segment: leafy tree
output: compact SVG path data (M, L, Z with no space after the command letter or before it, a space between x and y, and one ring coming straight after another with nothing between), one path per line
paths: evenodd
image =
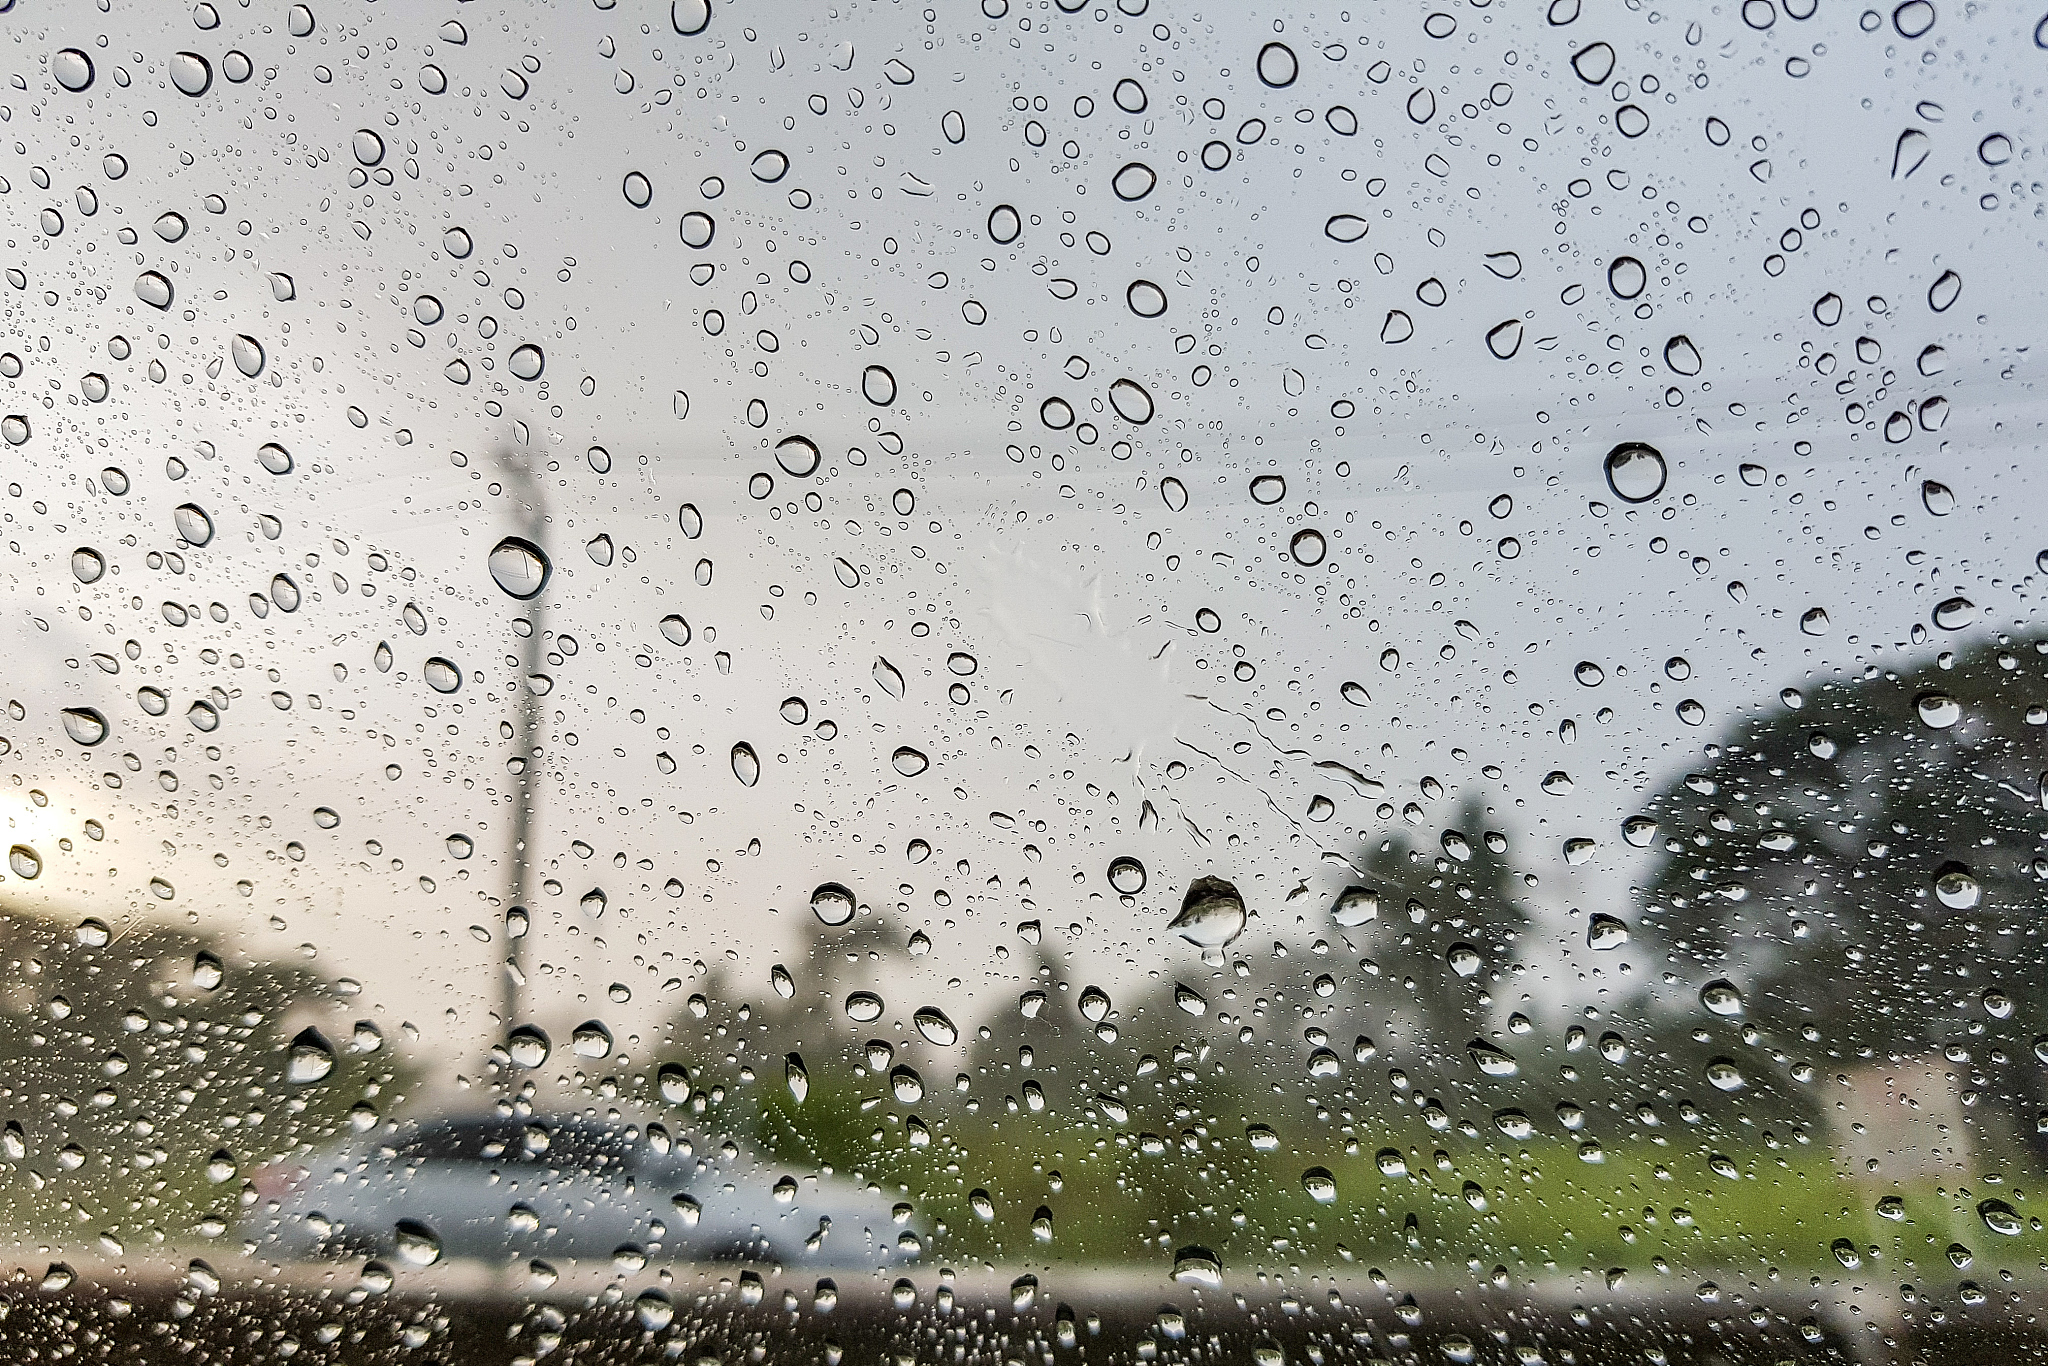
M2048 945L2044 945L2044 795L2048 795L2048 641L1999 637L1905 665L1824 680L1793 708L1773 707L1733 725L1706 753L1706 764L1657 797L1647 810L1663 855L1643 891L1642 921L1674 979L1660 1013L1682 1018L1746 1059L1744 1071L1787 1074L1803 1066L1831 1074L1858 1060L1901 1060L1946 1050L1964 1088L2031 1136L2048 1091L2033 1040L2048 1028Z

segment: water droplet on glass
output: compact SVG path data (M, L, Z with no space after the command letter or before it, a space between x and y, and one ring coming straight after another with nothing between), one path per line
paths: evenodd
M819 884L811 895L810 906L818 920L824 925L836 927L846 924L854 918L858 906L853 893L844 885L834 882Z
M1232 882L1211 876L1197 878L1190 886L1179 913L1167 927L1190 943L1205 949L1220 949L1236 939L1247 923L1247 913L1243 899Z
M1982 901L1982 885L1967 867L1951 861L1939 868L1934 881L1934 890L1937 898L1944 907L1953 910L1968 910L1976 908Z
M1222 1281L1222 1266L1214 1253L1200 1246L1189 1246L1178 1249L1174 1259L1172 1277L1178 1283L1212 1289L1220 1288Z
M1688 376L1697 375L1702 368L1703 363L1699 352L1687 336L1679 335L1668 339L1664 349L1664 358L1668 367L1678 374Z
M1295 533L1290 542L1289 551L1295 562L1306 567L1312 567L1322 562L1326 555L1327 547L1323 535L1312 527Z
M1664 459L1656 448L1641 442L1625 442L1614 447L1606 456L1603 465L1607 481L1616 496L1629 503L1647 502L1661 493L1666 483L1667 471Z
M1157 182L1157 175L1146 163L1133 161L1125 164L1112 176L1111 187L1114 194L1120 199L1127 202L1135 202L1143 199L1151 193ZM991 236L1000 242L1010 240L997 235L991 216Z
M1177 512L1185 509L1188 503L1188 493L1182 482L1175 477L1169 476L1161 480L1160 487L1162 498L1169 510Z
M92 85L95 75L94 64L85 52L76 48L66 48L57 52L51 59L52 76L63 89L73 92L82 92Z
M180 537L188 544L195 547L203 547L211 541L215 529L208 514L195 504L186 503L176 508L173 513L173 524Z
M1301 1183L1305 1192L1318 1204L1330 1204L1336 1201L1338 1194L1336 1182L1332 1173L1326 1167L1314 1166L1302 1172Z
M1717 979L1706 984L1700 989L1699 998L1704 1008L1717 1016L1732 1017L1741 1014L1746 1006L1739 990L1726 979Z
M637 171L627 173L622 182L622 193L629 204L637 208L645 208L650 204L652 196L652 187L648 177Z
M601 1058L609 1056L613 1047L613 1036L607 1027L600 1021L592 1019L576 1026L572 1033L572 1050L577 1056L589 1058Z
M1356 243L1368 233L1369 226L1365 218L1352 214L1338 214L1327 217L1324 227L1325 236L1331 240L1344 244ZM1400 336L1389 336L1387 332L1399 330L1394 323L1396 315L1406 324L1408 315L1398 312L1389 314L1388 321L1382 332L1382 339L1390 342L1402 340L1412 331L1412 324L1408 325Z
M154 271L145 271L137 277L134 287L135 296L146 305L162 310L167 310L173 301L174 291L170 281L161 273Z
M397 1221L394 1230L394 1245L399 1258L409 1264L418 1267L429 1266L438 1261L442 1254L442 1245L438 1235L427 1225L416 1220L404 1219Z
M1159 317L1167 310L1168 300L1165 291L1158 285L1149 280L1137 279L1128 284L1126 295L1127 306L1135 315L1145 318Z
M1498 359L1505 360L1513 358L1517 353L1523 337L1524 328L1521 319L1511 318L1498 324L1487 332L1485 339L1489 351Z
M747 742L737 742L732 747L730 761L733 773L743 786L752 787L758 781L760 773L760 762L754 749Z
M787 473L794 477L807 477L815 472L821 462L821 452L815 443L805 436L793 435L782 439L775 448L775 455L778 465Z
M958 1040L958 1030L948 1017L935 1006L925 1006L918 1009L913 1016L913 1023L923 1037L933 1044L949 1047Z
M93 549L81 547L72 552L70 563L72 573L80 583L89 584L96 582L103 576L106 566L103 557Z
M191 97L203 96L210 87L212 78L212 67L205 57L193 52L183 51L174 55L169 64L169 75L174 86L182 93Z
M1299 61L1293 50L1283 42L1267 42L1261 49L1256 60L1256 70L1261 81L1269 87L1277 89L1290 87L1298 77Z
M1803 633L1813 636L1821 636L1827 634L1831 623L1825 608L1815 607L1806 611L1800 618L1799 627Z
M1120 378L1110 385L1109 397L1112 408L1126 421L1136 425L1143 425L1150 422L1155 412L1153 399L1147 390L1132 379Z
M1286 489L1285 479L1278 475L1264 475L1253 479L1250 485L1250 493L1254 502L1264 505L1271 505L1279 502L1285 497Z
M451 694L460 689L462 678L460 670L452 661L436 656L428 659L423 667L422 674L428 686L438 693Z
M1624 255L1616 258L1609 266L1607 274L1610 289L1616 297L1627 300L1637 298L1647 285L1647 273L1642 263L1634 257Z
M545 369L545 357L541 348L531 344L525 344L516 348L507 359L507 369L516 378L527 381L537 380Z
M1588 947L1597 950L1610 950L1620 948L1630 938L1626 924L1617 918L1603 913L1594 913L1590 919L1587 934Z
M1939 692L1927 692L1915 699L1915 710L1921 722L1932 729L1948 729L1961 720L1962 712L1960 704L1950 695Z
M1591 85L1603 85L1612 72L1616 62L1616 54L1608 43L1596 42L1582 49L1571 58L1571 65L1581 80Z
M490 552L487 563L492 578L503 591L517 600L531 600L544 590L551 575L551 564L543 549L531 542L518 536L505 536Z
M62 725L68 736L76 743L86 746L96 745L105 739L109 731L105 718L98 710L88 707L66 708L61 714Z
M1977 611L1975 604L1966 598L1955 596L1944 600L1935 607L1932 616L1933 623L1941 629L1950 631L1959 630L1972 625L1976 619Z
M300 1032L290 1043L287 1055L286 1080L294 1084L308 1084L324 1079L333 1069L336 1061L332 1047L317 1029L309 1027Z
M1136 858L1124 856L1113 859L1108 869L1108 880L1113 889L1123 896L1135 895L1144 889L1147 879L1147 874L1143 864Z
M2025 1224L2011 1207L2001 1200L1988 1199L1979 1203L1977 1211L1984 1225L1992 1232L2007 1236L2016 1236L2025 1231Z
M929 766L929 758L922 752L907 745L896 749L891 758L892 765L899 774L906 777L915 777L924 772Z

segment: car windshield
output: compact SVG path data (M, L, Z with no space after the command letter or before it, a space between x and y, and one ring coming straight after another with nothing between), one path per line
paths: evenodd
M2043 526L2045 0L1452 0L1339 7L1153 0L303 0L0 4L0 634L10 661L0 693L0 1360L1071 1366L1084 1362L1530 1365L2026 1361L2048 1355L2048 532Z

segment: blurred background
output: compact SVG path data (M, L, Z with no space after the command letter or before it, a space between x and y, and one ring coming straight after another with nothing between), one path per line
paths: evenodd
M2048 1261L2031 1198L2048 1144L2047 755L2033 327L2041 308L2039 14L1911 1L1882 10L1763 0L1713 8L1462 0L1391 13L990 0L959 6L236 4L21 14L0 109L4 267L6 876L0 879L0 1332L10 1358L916 1360L1934 1361L2036 1350Z

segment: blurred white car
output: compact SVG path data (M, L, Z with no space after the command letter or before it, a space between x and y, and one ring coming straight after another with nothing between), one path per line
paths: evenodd
M870 1267L911 1259L921 1247L920 1235L880 1195L845 1180L779 1174L728 1143L710 1154L692 1154L689 1145L578 1117L484 1116L421 1118L349 1138L296 1161L266 1165L251 1174L259 1199L244 1224L260 1254L290 1259L377 1255L421 1266L442 1259L575 1261L606 1258L631 1269L638 1260L749 1261L807 1267Z

